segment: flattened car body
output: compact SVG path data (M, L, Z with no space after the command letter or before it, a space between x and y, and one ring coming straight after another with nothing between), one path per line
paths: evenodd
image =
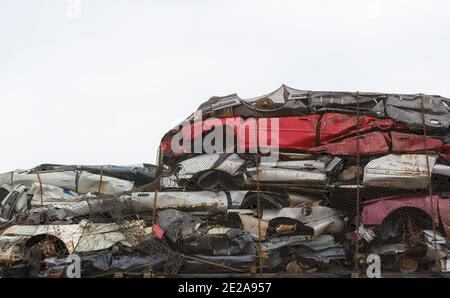
M450 237L450 197L446 193L430 196L425 195L407 196L400 196L381 198L364 202L361 214L361 223L365 226L380 226L388 216L397 210L411 209L424 211L435 223L441 223L448 237Z
M69 171L53 172L54 171L43 172L19 171L2 174L0 176L1 184L17 185L20 184L25 185L30 187L34 184L39 183L70 190L83 194L91 192L101 192L107 194L113 194L133 190L134 182L92 173L86 171L68 170Z
M94 223L84 220L80 224L66 225L39 225L29 226L20 225L12 226L4 230L0 238L0 262L5 263L20 261L24 259L26 252L27 242L37 237L49 237L60 240L64 245L63 249L68 253L78 253L93 252L107 249L118 243L130 247L136 246L146 239L152 232L151 228L145 228L143 221L136 221L124 222L123 224L109 223L102 224Z
M267 160L258 162L257 167L255 160L245 160L236 154L225 155L213 154L205 154L184 160L177 164L177 168L173 174L162 177L160 181L162 189L182 188L191 184L198 188L206 187L202 180L208 180L209 185L214 185L211 180L216 179L217 183L224 187L235 188L240 188L244 186L243 184L252 185L258 181L261 183L270 182L325 185L329 179L341 169L342 165L342 159L338 158L324 158L317 160L309 159L299 160L273 161ZM224 179L231 179L234 181L231 182Z
M424 125L428 130L437 131L447 131L450 125L450 114L447 108L443 103L443 98L438 96L414 95L390 95L386 102L386 112L388 116L404 124L411 129L424 129ZM422 118L422 111L424 112Z
M324 233L333 234L342 233L344 229L344 223L338 212L330 207L320 206L314 206L312 207L290 208L285 208L278 210L263 210L262 220L269 222L269 227L276 227L283 224L295 226L298 222L300 224L294 228L299 231L298 232L307 234L315 238Z
M365 186L377 186L387 188L392 187L402 189L423 189L427 188L429 184L429 180L428 176L431 175L434 166L437 160L437 155L413 154L402 154L398 155L394 154L390 154L370 161L366 166L364 170L364 177L363 182Z

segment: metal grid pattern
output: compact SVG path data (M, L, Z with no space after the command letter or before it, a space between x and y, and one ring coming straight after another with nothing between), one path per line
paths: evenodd
M256 276L265 274L358 277L377 277L385 273L445 275L449 271L450 198L450 180L449 109L442 97L421 95L395 95L375 93L323 92L302 91L284 86L270 95L242 101L238 96L215 97L204 103L188 122L188 128L171 131L162 139L159 166L142 165L126 167L45 165L26 171L17 171L0 175L1 214L0 255L1 275L7 277L140 277L227 274L235 276ZM206 139L219 127L224 133L219 137L234 140L234 146L225 146L221 152L174 152L170 145L176 133L184 133L185 140ZM277 159L271 159L266 148L254 147L245 137L255 136L257 145L261 145L261 138L270 138L276 128ZM230 128L225 119L253 119L254 127ZM193 126L212 118L216 118L216 126L196 132ZM274 119L277 125L262 126Z

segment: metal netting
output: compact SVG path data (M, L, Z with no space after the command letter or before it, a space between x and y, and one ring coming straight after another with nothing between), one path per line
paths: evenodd
M299 91L285 86L271 95L248 101L236 97L216 98L201 106L211 113L190 119L187 128L181 128L184 151L172 153L165 136L161 146L161 161L158 167L143 165L126 167L45 165L26 171L16 171L0 175L1 187L0 275L7 277L82 277L263 276L366 277L419 275L430 276L447 274L449 269L450 197L450 156L448 120L448 108L439 97L420 95L386 95L374 93L314 92ZM222 144L222 152L192 151L197 139L208 140L213 145ZM196 132L195 125L214 117L215 123ZM176 135L171 131L169 141Z

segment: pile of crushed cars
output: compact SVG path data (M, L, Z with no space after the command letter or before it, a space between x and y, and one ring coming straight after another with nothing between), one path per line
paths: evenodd
M4 277L66 277L74 261L78 258L82 277L110 276L115 274L142 275L283 273L332 273L346 275L353 271L366 269L368 255L380 256L382 272L419 272L447 274L450 270L450 132L450 100L439 96L394 94L302 91L283 86L273 93L251 99L242 99L236 95L211 98L181 125L169 131L161 141L158 166L86 166L42 165L33 169L0 174L0 275ZM214 139L228 145L220 152L190 150L197 140ZM264 136L268 148L276 136L277 156L275 160L249 140L250 135ZM180 137L184 143L182 151L174 150L175 139ZM217 139L217 130L223 130L223 141ZM214 118L214 126L206 123Z

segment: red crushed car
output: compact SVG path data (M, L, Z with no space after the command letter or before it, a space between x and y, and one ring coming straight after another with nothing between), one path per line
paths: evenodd
M449 238L450 234L450 194L442 194L435 194L430 197L429 195L405 196L400 196L381 198L364 202L360 220L360 223L367 227L382 226L390 221L401 220L399 221L411 220L418 225L430 224L432 219L438 227L443 229Z

